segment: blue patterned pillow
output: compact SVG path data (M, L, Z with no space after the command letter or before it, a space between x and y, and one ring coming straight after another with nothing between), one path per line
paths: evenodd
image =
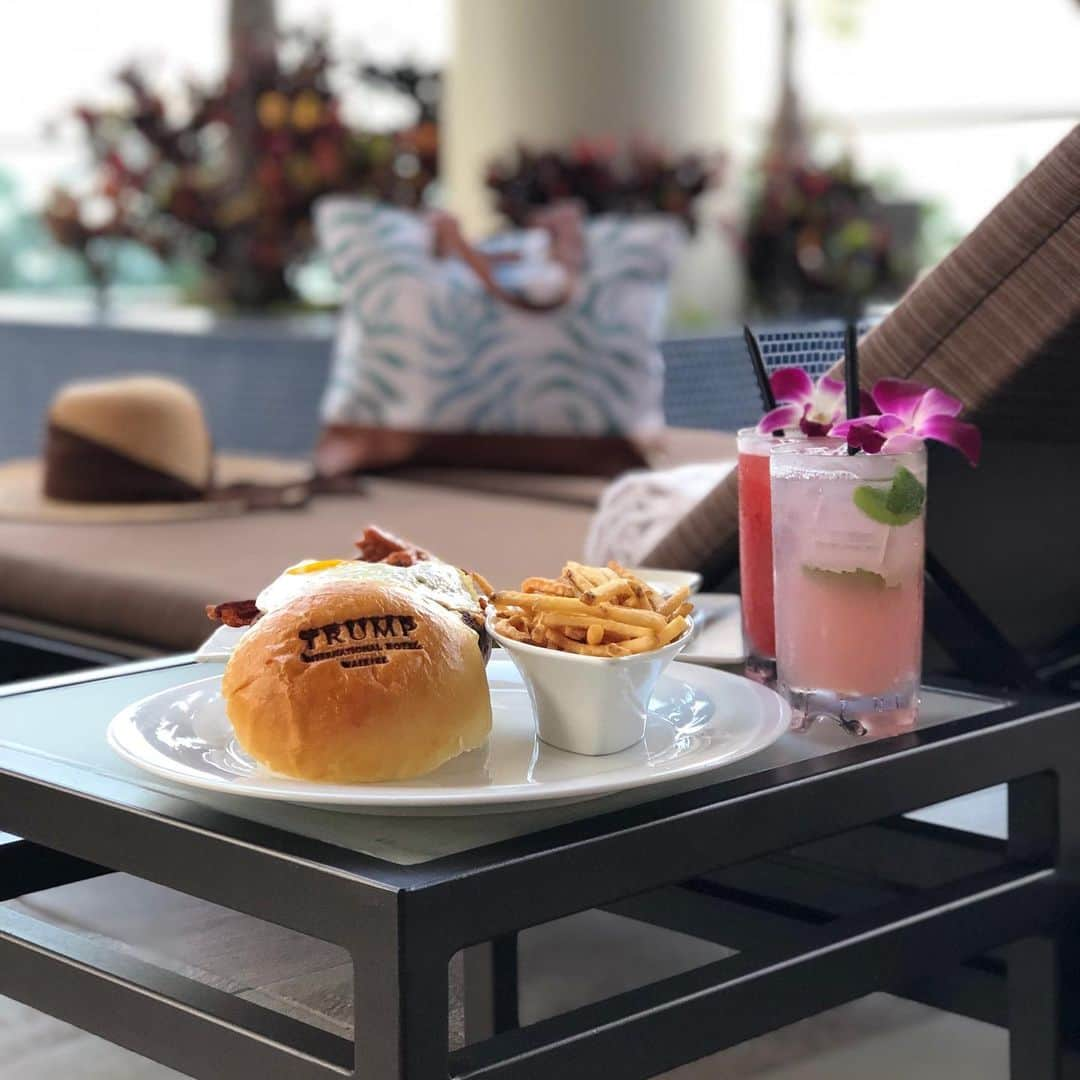
M351 197L329 197L318 206L315 219L320 241L343 291L343 309L330 380L323 399L322 418L329 431L353 430L352 453L323 455L325 471L390 464L415 454L418 445L436 445L452 456L461 442L439 436L484 435L505 437L500 445L537 441L550 449L558 441L575 451L585 472L597 439L627 444L656 435L662 428L663 365L657 342L664 324L670 271L686 237L682 225L668 217L595 218L585 225L585 265L566 304L546 312L523 310L492 295L464 261L434 256L429 216Z

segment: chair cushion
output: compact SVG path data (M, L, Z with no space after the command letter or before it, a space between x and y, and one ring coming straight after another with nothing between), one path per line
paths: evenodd
M608 477L590 475L508 471L503 469L410 466L397 468L385 475L394 478L424 482L482 492L508 494L589 507L596 506L608 485ZM727 432L685 428L669 428L662 440L648 449L649 467L657 471L685 465L732 460L736 454L735 437Z
M453 563L482 572L499 587L514 586L531 573L555 573L567 558L581 555L591 507L511 494L471 491L416 482L375 478L361 495L319 496L305 510L252 513L243 517L123 527L9 524L0 532L0 611L165 650L191 650L206 638L212 628L203 611L205 604L252 597L283 568L303 558L345 555L364 525L374 521L425 546Z

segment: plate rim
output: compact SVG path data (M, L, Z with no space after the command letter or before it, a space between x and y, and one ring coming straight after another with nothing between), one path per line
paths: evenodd
M782 697L766 687L729 672L676 661L667 667L661 677L670 676L672 668L689 668L685 681L718 679L722 684L737 679L745 683L754 696L767 695L771 708L762 719L768 737L753 750L721 761L693 760L653 777L641 771L636 778L618 785L603 782L605 776L619 775L622 769L596 774L586 780L546 782L542 784L495 788L408 790L379 788L375 785L358 784L348 792L320 789L317 783L282 776L281 780L311 787L307 790L254 789L247 785L232 787L224 780L192 769L192 775L182 774L141 757L122 741L117 731L130 722L133 714L155 699L221 681L221 675L209 676L168 687L130 703L112 717L106 730L106 740L111 749L131 765L175 784L219 794L313 807L344 806L390 808L497 806L527 807L559 801L579 801L649 787L706 773L756 754L774 744L790 728L790 706ZM333 790L346 785L325 785Z

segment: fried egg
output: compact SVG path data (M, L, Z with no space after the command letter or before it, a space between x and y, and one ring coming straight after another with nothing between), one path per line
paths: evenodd
M398 584L428 595L443 606L452 610L468 611L477 609L477 597L469 577L455 566L433 559L419 561L411 566L398 566L380 562L372 563L356 560L327 559L319 560L307 559L288 568L259 593L255 603L261 612L266 613L281 608L296 598L334 583L362 580Z

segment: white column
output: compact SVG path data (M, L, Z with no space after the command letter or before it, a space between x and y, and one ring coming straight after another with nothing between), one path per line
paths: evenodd
M651 136L673 150L713 150L726 144L729 131L727 42L729 37L726 0L453 0L453 43L442 117L443 170L448 205L472 233L489 227L495 220L482 178L490 161L522 141L531 146L563 146L576 136Z

